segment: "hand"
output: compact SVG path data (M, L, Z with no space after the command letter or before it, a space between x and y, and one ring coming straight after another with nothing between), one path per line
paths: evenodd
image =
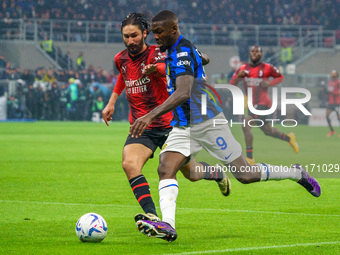
M142 135L142 134L148 126L152 123L152 119L150 115L149 117L149 114L147 114L142 117L138 118L133 124L133 125L130 126L130 130L129 134L130 134L132 138L137 138Z
M112 120L112 117L111 117L113 114L115 109L115 105L114 104L112 105L108 104L103 110L102 112L102 116L107 126L109 126L109 123L108 122Z
M248 71L244 70L240 70L237 75L237 78L243 78L247 76L248 75Z
M260 84L261 87L264 88L268 88L270 86L270 82L268 81L262 81Z
M143 75L147 75L156 71L157 67L157 64L150 64L146 65L142 72Z

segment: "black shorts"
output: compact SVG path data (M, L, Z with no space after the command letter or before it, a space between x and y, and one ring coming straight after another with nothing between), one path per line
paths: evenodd
M339 111L339 105L333 104L329 104L327 107L328 110L335 111Z
M141 136L137 138L133 138L129 135L127 138L124 146L131 144L142 144L149 148L154 152L157 148L157 147L162 148L167 138L169 133L172 129L172 126L171 128L167 128L163 129L159 128L151 129L146 129ZM153 158L153 152L150 158Z
M272 115L271 114L269 115L259 115L253 114L248 108L248 115L252 116L254 120L255 119L260 119L264 122L267 122L264 120L268 119L271 119ZM253 107L257 110L267 110L271 108L266 107L268 106L262 105L256 105Z

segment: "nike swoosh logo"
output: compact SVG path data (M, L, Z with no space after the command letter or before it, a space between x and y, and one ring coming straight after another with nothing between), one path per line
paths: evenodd
M228 156L224 158L227 160L229 159L229 158L232 154L232 153Z
M167 228L163 226L164 227L157 225L157 228Z

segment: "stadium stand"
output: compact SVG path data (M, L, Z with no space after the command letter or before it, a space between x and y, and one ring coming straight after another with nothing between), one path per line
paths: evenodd
M74 20L109 21L118 21L123 19L129 12L135 11L154 14L163 9L170 9L177 13L180 19L184 23L237 24L298 25L319 25L323 26L327 29L334 30L339 28L339 15L336 10L340 10L340 2L335 0L330 1L284 0L286 1L273 0L246 0L242 1L232 0L223 0L218 2L211 0L175 1L154 0L149 3L138 0L127 0L109 1L95 0L91 1L79 0L72 1L68 0L64 1L60 0L31 0L19 1L3 0L0 9L0 19L38 18L45 19Z
M333 50L340 41L340 19L338 11L340 7L340 0L319 1L313 0L260 0L247 0L243 1L229 0L215 1L211 0L177 1L155 0L147 2L139 0L121 0L111 1L94 0L90 1L84 0L2 0L0 6L0 54L7 56L0 59L0 93L15 97L11 99L11 115L26 117L38 116L37 119L70 119L63 107L56 117L49 111L54 107L48 106L54 81L46 80L51 73L58 85L58 89L62 92L62 85L67 89L69 78L81 80L86 100L92 101L87 106L88 114L83 114L78 119L91 119L91 107L97 99L87 90L95 82L100 82L110 88L114 85L116 76L111 64L114 53L123 49L120 30L120 21L129 13L135 11L154 14L163 9L170 9L177 13L181 21L181 31L188 38L200 46L201 50L214 57L210 67L218 75L222 72L227 74L230 70L228 60L235 55L235 49L241 54L249 45L258 44L263 46L266 54L265 61L277 64L281 62L281 47L293 46L293 62L299 61L309 54L319 54L318 48ZM39 115L27 110L27 95L30 85L34 85L33 89L37 95L40 86L44 94L42 104L44 111ZM77 55L86 48L84 59L86 64L85 70L77 70ZM48 38L53 41L53 55L41 49L42 42ZM22 113L14 114L13 107L21 102L23 106L18 108ZM307 67L297 66L296 71L314 68L307 62ZM33 78L33 83L22 78L26 76L28 71ZM124 99L121 103L123 112L126 107ZM152 36L149 36L147 43L153 43ZM34 63L27 64L29 59L35 59ZM208 73L214 82L214 73ZM338 54L334 53L334 62ZM16 41L9 46L9 41ZM112 55L105 54L109 50ZM126 116L122 113L119 118ZM326 72L320 69L321 74ZM311 84L317 84L314 80Z

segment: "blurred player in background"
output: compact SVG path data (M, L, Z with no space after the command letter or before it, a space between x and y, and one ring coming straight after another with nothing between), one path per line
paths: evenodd
M165 73L165 54L160 52L159 47L147 45L145 40L150 31L150 26L145 15L138 13L131 13L122 21L121 30L126 49L119 53L115 57L115 64L120 73L109 102L103 110L102 115L107 126L115 110L115 104L117 99L125 88L130 108L129 122L132 125L136 119L145 115L157 106L162 104L168 97ZM123 149L123 159L122 166L126 174L133 192L137 200L146 214L139 217L147 217L153 219L158 219L154 203L151 196L148 182L142 173L142 168L148 159L153 157L153 154L157 147L162 147L169 133L172 129L170 123L173 116L171 111L157 118L149 125L143 135L139 138L135 138L128 136ZM216 171L212 168L204 173L201 171L190 173L190 164L182 169L184 176L192 181L204 179L216 181L223 195L229 195L230 189L230 181L225 173ZM207 165L205 162L199 163L193 161L191 165L193 169L202 168ZM206 58L206 64L210 60Z
M340 84L339 75L337 71L336 70L332 70L330 74L331 79L328 84L327 90L328 94L328 104L326 113L326 117L328 125L330 129L330 131L326 136L326 137L330 137L335 134L335 132L332 126L330 118L329 119L330 115L334 110L336 112L338 120L340 121L340 117L339 115L338 108L340 105ZM340 133L339 136L340 138Z
M176 177L177 172L190 161L193 156L204 148L208 152L217 159L233 169L232 173L238 181L245 184L263 181L289 179L299 183L311 194L316 197L321 196L321 190L317 181L309 175L301 165L297 164L290 167L277 166L261 163L249 165L243 155L241 146L232 135L221 108L210 98L208 98L205 83L205 74L202 63L201 53L193 44L182 36L179 29L177 15L165 9L153 17L151 26L154 37L162 52L167 50L166 69L169 97L165 102L134 122L129 129L131 137L141 137L146 129L154 120L173 110L174 116L172 123L173 129L170 133L160 154L158 172L160 178L159 187L160 208L162 213L162 222L151 218L139 218L138 213L135 218L137 227L142 233L150 237L156 237L171 242L177 239L175 225L176 203L179 189ZM201 99L204 94L206 98L206 115L201 110L202 103ZM216 121L225 124L215 125Z
M277 68L270 64L262 62L262 48L258 46L252 46L250 50L250 63L243 64L240 68L236 70L230 83L236 85L243 80L244 90L247 95L247 87L252 88L252 100L254 108L258 110L266 110L271 108L271 100L268 94L268 87L277 85L283 81L284 77ZM288 142L292 147L295 153L299 153L299 147L294 133L285 134L272 126L271 122L265 121L268 116L261 115L255 115L248 110L248 114L245 118L245 124L243 127L244 136L245 136L247 160L250 164L255 164L255 160L253 156L253 135L251 130L251 126L248 125L248 122L254 119L259 119L265 123L260 129L267 135ZM275 79L269 80L270 77Z

